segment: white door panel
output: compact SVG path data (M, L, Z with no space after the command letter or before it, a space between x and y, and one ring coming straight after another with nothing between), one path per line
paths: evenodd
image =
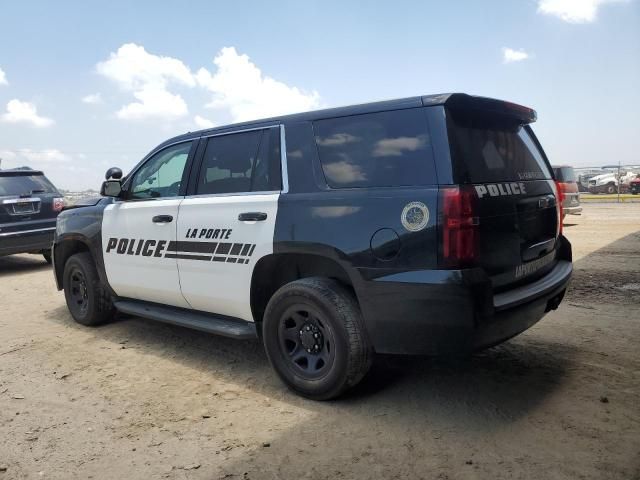
M176 262L176 258L166 258L165 254L169 253L169 244L175 241L179 205L183 198L172 198L143 201L120 202L107 206L104 212L102 231L103 254L106 273L110 285L119 296L182 307L189 307L181 292ZM161 215L173 216L173 221L166 223L153 223L152 218Z
M177 242L178 269L183 296L194 309L240 318L249 321L253 321L250 305L250 287L253 270L258 260L264 256L273 253L273 241L279 193L252 194L185 198L180 206L178 217ZM267 214L266 221L238 221L239 214L247 212L262 212Z

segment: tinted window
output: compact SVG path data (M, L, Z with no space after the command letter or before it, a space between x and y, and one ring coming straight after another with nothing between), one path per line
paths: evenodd
M0 175L0 196L7 195L22 195L42 193L57 193L56 189L48 180L44 175L10 175L8 176Z
M238 193L256 191L275 191L280 189L280 179L279 130L275 128L212 137L208 140L197 184L196 194L207 194Z
M436 183L429 134L425 116L422 109L407 109L323 120L314 123L316 142L324 174L329 186L333 188L370 187L424 185Z
M187 142L169 147L157 153L145 162L145 163L134 175L131 182L130 197L136 199L170 197L179 195L180 188L188 156L192 142Z
M455 180L461 183L479 183L520 180L551 179L551 174L537 146L525 127L498 119L491 119L475 116L471 118L449 118L448 128Z
M554 173L556 180L563 182L576 182L576 178L575 173L572 167L554 167Z

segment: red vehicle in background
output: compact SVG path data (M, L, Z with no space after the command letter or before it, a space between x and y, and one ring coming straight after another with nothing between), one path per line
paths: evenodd
M638 174L635 178L631 180L629 186L629 190L631 194L635 195L640 193L640 174Z
M582 210L580 203L580 195L577 181L573 167L569 166L553 166L554 175L562 203L563 216L569 214L580 214Z

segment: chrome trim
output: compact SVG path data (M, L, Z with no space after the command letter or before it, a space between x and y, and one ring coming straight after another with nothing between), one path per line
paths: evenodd
M285 127L282 123L280 126L280 138L281 160L281 170L282 188L281 193L288 193L289 189L288 174L286 148Z
M234 130L218 133L213 133L209 135L203 135L199 138L208 138L221 136L247 132L260 130L264 130L272 128L276 128L281 126L281 124L275 124L271 125L265 125L258 127L244 129L238 130Z
M274 191L261 191L239 192L226 193L210 194L200 194L190 195L183 198L187 199L202 198L214 197L225 197L244 196L248 196L269 195L280 194L281 191L276 190Z
M39 202L41 202L41 199L36 197L30 197L26 198L8 199L2 201L3 204L30 203Z
M14 232L0 233L0 237L3 237L12 236L30 233L39 232L52 231L56 230L56 227L49 227L45 228L29 230L26 230Z

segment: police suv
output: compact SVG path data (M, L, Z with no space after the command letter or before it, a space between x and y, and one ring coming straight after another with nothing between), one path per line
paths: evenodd
M117 167L108 170L101 197L66 210L58 218L54 249L55 277L76 322L95 326L111 319L117 311L240 339L262 338L270 363L286 385L312 399L332 399L359 382L369 368L374 353L417 354L455 354L497 345L530 327L561 303L572 272L571 246L562 233L560 204L550 165L529 124L537 118L534 110L506 102L459 93L417 97L285 116L185 134L160 144L125 177Z

